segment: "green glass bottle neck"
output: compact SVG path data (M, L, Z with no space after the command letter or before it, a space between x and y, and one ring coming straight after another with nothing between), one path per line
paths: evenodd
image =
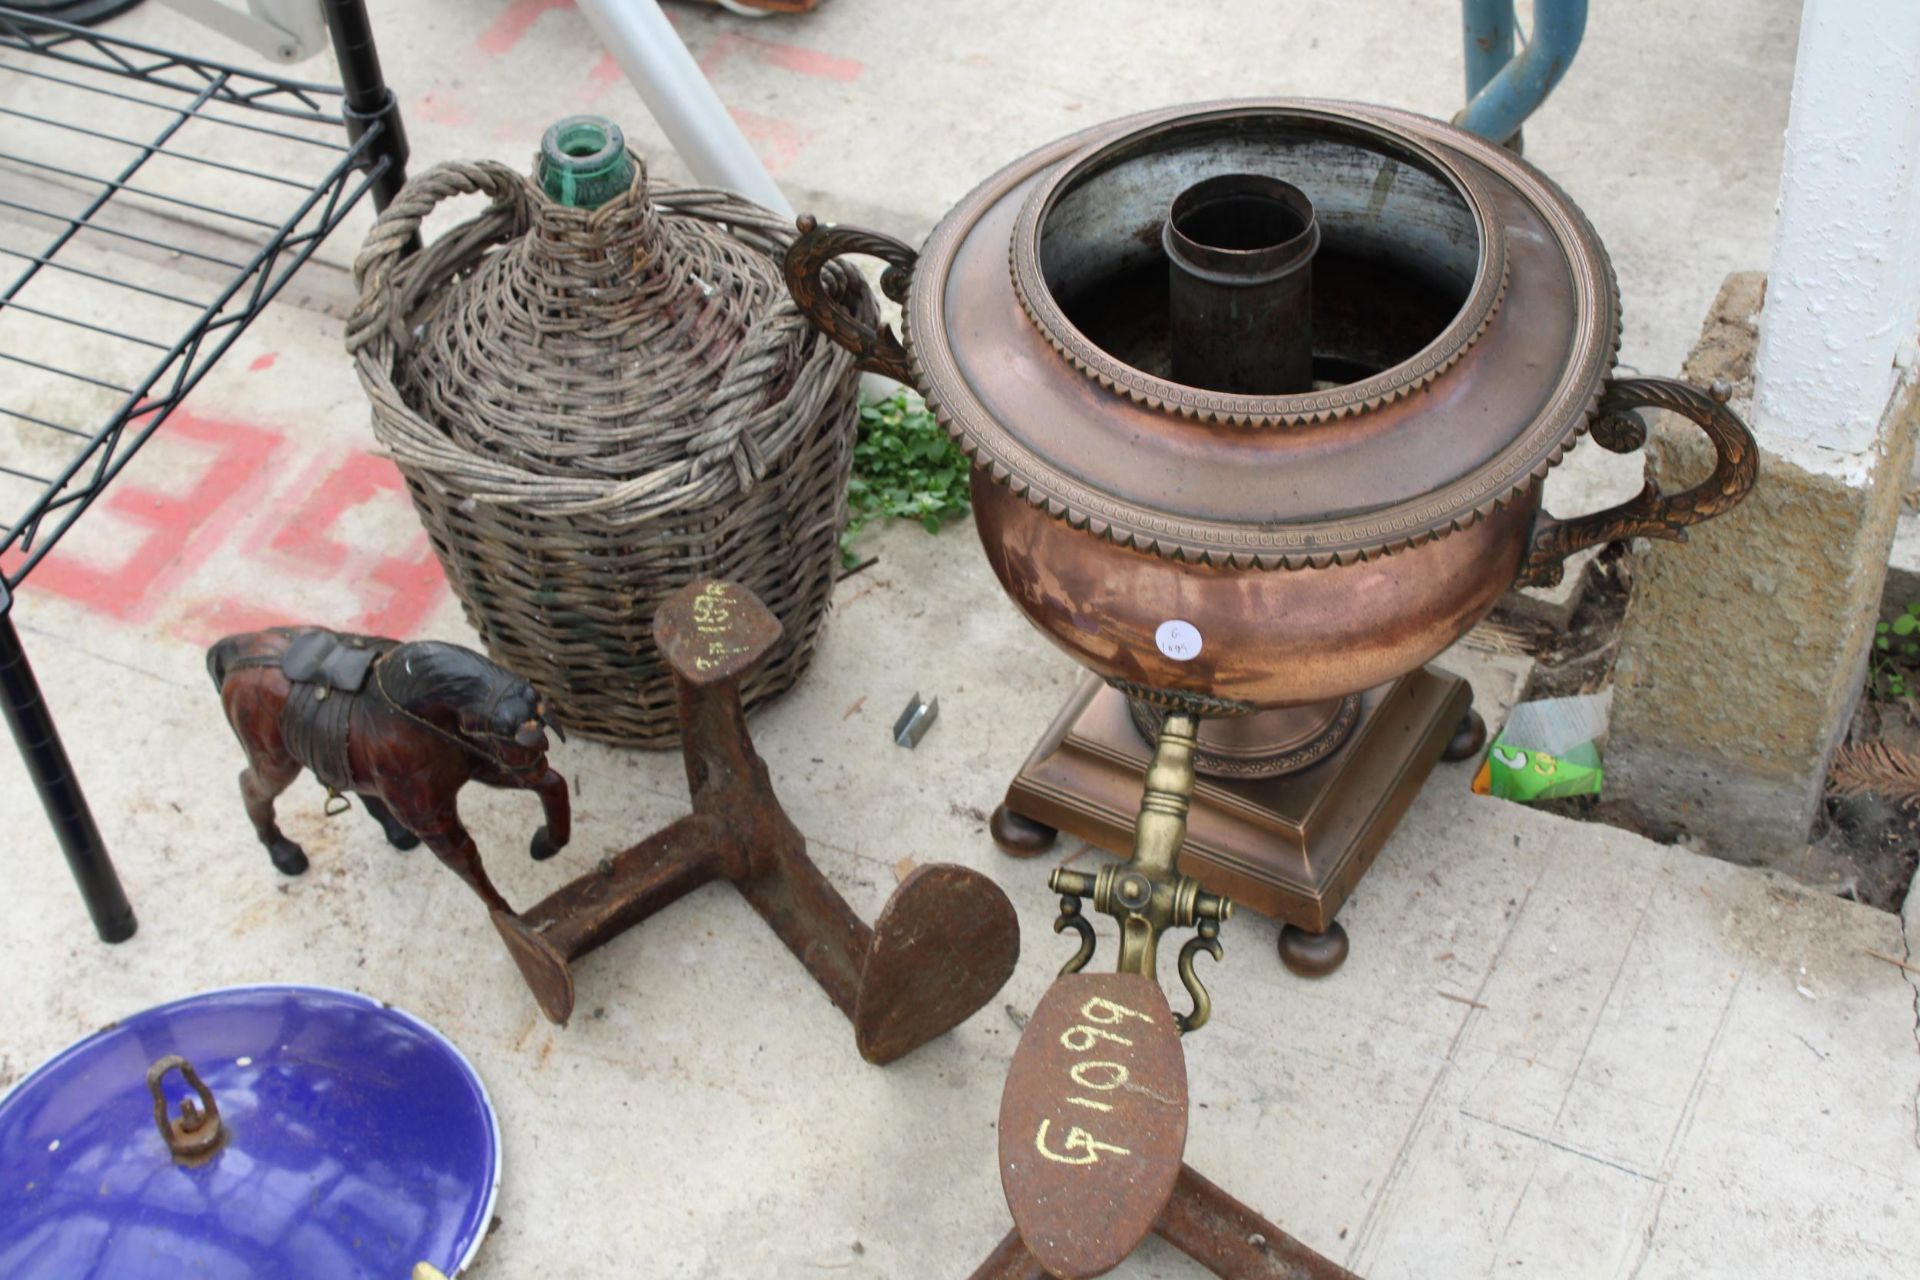
M559 204L586 209L597 207L629 190L634 177L634 162L627 150L621 130L607 118L591 115L568 117L549 127L542 139L537 178L544 193Z

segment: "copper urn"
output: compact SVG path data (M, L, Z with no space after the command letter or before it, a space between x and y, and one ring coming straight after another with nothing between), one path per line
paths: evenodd
M1134 724L1150 737L1156 707L1191 705L1202 721L1202 774L1265 777L1315 765L1350 734L1361 695L1414 673L1478 622L1513 584L1553 582L1573 551L1626 537L1670 538L1738 502L1756 479L1751 435L1714 395L1668 378L1613 378L1621 305L1606 251L1581 211L1549 179L1508 151L1449 125L1389 108L1306 100L1249 100L1164 109L1101 125L1034 151L988 178L947 213L919 252L879 233L803 220L786 272L800 306L869 368L915 386L973 461L972 497L980 540L1007 595L1057 646L1130 697ZM1671 409L1700 425L1718 452L1710 478L1671 497L1653 487L1605 512L1561 520L1540 509L1542 479L1583 433L1622 453L1645 442L1637 408ZM844 305L843 254L884 258L883 290L904 308L901 337L866 323Z

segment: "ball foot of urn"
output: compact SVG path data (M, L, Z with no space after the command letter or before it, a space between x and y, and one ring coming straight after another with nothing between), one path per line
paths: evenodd
M1311 979L1326 976L1341 968L1349 953L1350 945L1346 930L1337 922L1331 922L1324 931L1310 932L1290 924L1282 926L1278 942L1278 952L1285 967L1297 976Z
M1029 858L1037 856L1051 848L1057 839L1059 830L1019 814L1003 803L994 810L989 823L989 829L993 839L1001 851L1012 857Z

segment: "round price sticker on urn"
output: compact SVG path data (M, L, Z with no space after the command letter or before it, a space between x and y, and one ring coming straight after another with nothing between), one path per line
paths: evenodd
M1156 644L1162 654L1177 661L1187 661L1197 656L1202 649L1202 638L1198 629L1188 622L1181 620L1168 620L1159 625L1155 633Z

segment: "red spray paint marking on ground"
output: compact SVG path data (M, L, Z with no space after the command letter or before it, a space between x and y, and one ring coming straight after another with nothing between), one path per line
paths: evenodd
M415 638L446 592L446 582L439 563L423 533L415 540L421 550L414 557L387 556L378 558L363 580L381 590L359 589L358 594L366 607L351 618L317 617L293 595L284 606L231 598L202 602L189 609L181 623L172 629L179 638L203 647L226 635L284 625L322 624L342 630L406 639Z
M114 566L85 563L58 549L34 570L31 584L123 621L144 621L166 599L172 587L207 560L245 512L264 476L264 464L284 442L283 435L257 427L208 418L180 408L171 414L163 430L170 441L188 440L208 447L214 455L198 481L182 494L170 494L119 480L85 517L89 532L102 526L131 525L147 530L143 535L129 537L130 551Z
M428 93L416 102L410 110L419 118L431 123L453 127L471 124L474 119L473 112L461 101L448 93Z
M767 116L740 108L728 107L729 113L739 126L743 135L754 148L770 174L777 175L790 167L814 136L814 132L775 117Z
M277 353L270 352L258 356L249 363L248 368L250 372L260 372L272 368L277 358Z
M309 493L306 499L287 517L266 545L273 551L325 576L333 576L348 560L354 550L328 536L346 512L385 492L399 491L404 483L392 462L356 451L315 483L299 485Z
M370 502L395 502L404 488L401 477L391 462L357 450L342 458L324 457L306 469L289 488L308 495L266 526L272 531L243 550L251 557L268 561L275 570L305 580L346 581L362 608L352 618L316 617L301 602L304 590L289 590L287 606L228 598L192 606L179 634L197 643L207 643L225 634L293 622L320 623L341 629L408 638L416 634L447 592L445 579L424 532L410 536L403 554L383 554L383 548L351 545L334 536L349 513Z
M355 582L356 592L364 607L353 617L319 616L293 592L284 604L227 598L195 603L172 631L181 639L203 647L228 634L285 625L323 624L342 630L407 639L416 637L447 591L443 572L423 532L413 541L419 549L413 556L382 556Z
M432 551L426 536L423 532L416 540L417 551L411 557L385 556L376 561L367 578L385 590L385 601L373 604L351 624L351 629L365 633L406 639L415 637L447 591L447 585L440 563Z
M263 630L276 626L304 624L315 620L301 614L299 610L264 607L234 599L201 603L189 610L184 619L170 630L176 637L193 645L205 647L228 635Z
M365 607L355 619L343 625L352 630L405 638L417 632L447 590L444 577L423 533L415 537L405 555L371 555L369 549L349 546L330 536L348 512L368 502L403 493L403 479L390 461L356 450L311 488L307 500L291 513L267 544L270 551L331 577L348 577Z
M574 0L511 0L503 12L481 32L476 42L481 50L497 56L512 51L542 15L551 10L575 8Z
M858 79L864 71L864 64L857 60L727 30L717 36L697 60L701 70L711 77L718 68L737 54L745 54L765 63L812 77L847 82Z
M608 87L624 81L624 73L612 55L603 53L590 70L588 74L588 84L583 90L582 96L589 100L597 99Z

